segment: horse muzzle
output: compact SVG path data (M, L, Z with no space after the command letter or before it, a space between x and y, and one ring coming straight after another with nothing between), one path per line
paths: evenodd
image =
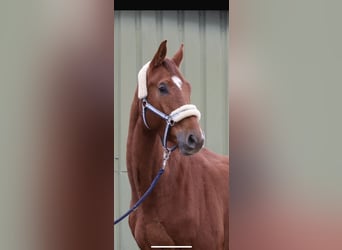
M190 131L191 132L181 132L177 134L178 147L182 154L185 155L191 155L197 153L204 145L204 140L205 142L204 136L202 132L200 133L201 134Z

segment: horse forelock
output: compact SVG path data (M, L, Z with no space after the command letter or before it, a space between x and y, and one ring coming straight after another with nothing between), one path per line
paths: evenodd
M179 75L179 71L177 67L174 62L173 62L169 59L166 58L163 62L162 64L167 70L170 74L171 75Z

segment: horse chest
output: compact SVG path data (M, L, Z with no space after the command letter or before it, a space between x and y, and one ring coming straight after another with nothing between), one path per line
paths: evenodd
M224 239L223 230L223 221L219 215L214 213L210 213L210 208L203 204L202 205L189 202L185 203L181 201L165 203L158 201L162 203L156 202L153 207L145 207L137 213L135 227L132 231L135 232L135 237L141 249L146 249L141 246L162 245L191 245L195 249L201 250L214 249L218 250L223 249L223 243ZM209 214L215 214L215 217L210 217Z
M179 246L183 245L192 246L193 249L202 250L214 249L219 250L223 249L223 236L219 231L215 232L209 232L204 228L211 228L211 225L201 225L193 222L195 220L189 220L189 216L183 218L183 220L177 219L170 214L167 220L159 220L155 218L153 219L146 214L137 216L136 228L134 229L136 241L141 249L150 249L154 245L164 245L173 246L171 245Z

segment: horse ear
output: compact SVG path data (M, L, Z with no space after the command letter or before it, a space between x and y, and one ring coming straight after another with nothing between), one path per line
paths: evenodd
M167 40L164 40L160 45L156 53L151 61L150 65L154 66L152 67L156 67L160 65L161 65L166 56L167 51L167 47L166 46Z
M178 67L179 67L183 57L183 48L184 44L182 43L180 47L173 57L172 59Z

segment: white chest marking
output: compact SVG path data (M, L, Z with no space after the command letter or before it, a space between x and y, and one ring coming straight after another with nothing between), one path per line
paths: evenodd
M176 85L180 90L182 85L182 81L179 77L175 76L172 76L171 78L172 80Z

